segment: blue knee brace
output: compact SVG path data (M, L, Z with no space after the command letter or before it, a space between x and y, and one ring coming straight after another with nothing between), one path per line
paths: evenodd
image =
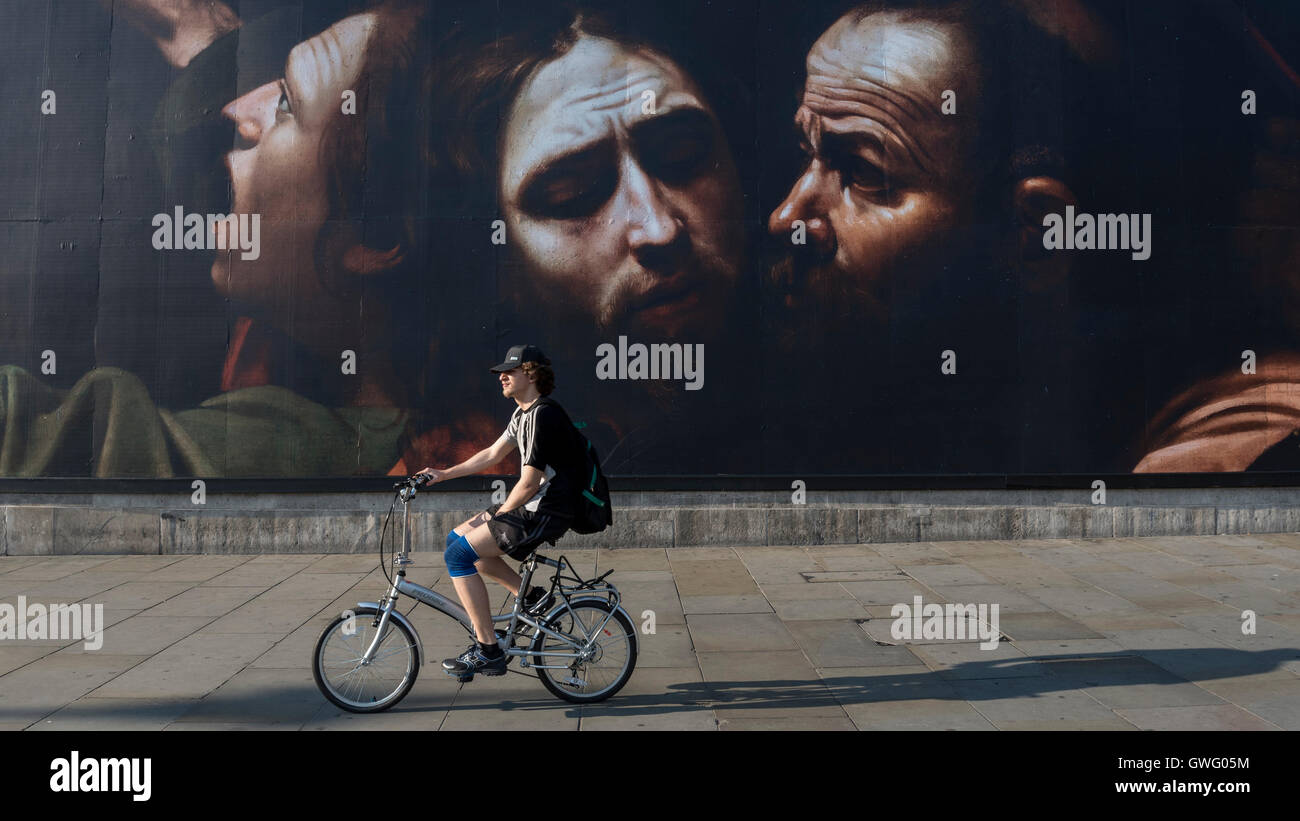
M454 531L448 534L447 540L448 546L444 554L444 558L449 574L453 578L461 577L478 574L474 564L480 558L463 535L456 534Z

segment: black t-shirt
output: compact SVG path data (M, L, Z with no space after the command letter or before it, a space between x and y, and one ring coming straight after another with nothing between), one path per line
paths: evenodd
M559 404L547 397L541 397L526 409L516 408L504 435L516 443L520 453L521 465L531 466L543 472L545 478L539 492L522 506L529 511L567 517L575 516L577 496L581 491L586 462L579 436L567 414Z

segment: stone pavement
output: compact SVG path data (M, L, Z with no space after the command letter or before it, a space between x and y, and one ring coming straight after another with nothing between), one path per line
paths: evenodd
M338 612L384 591L377 555L265 555L0 557L0 602L101 603L107 628L99 651L76 641L0 640L0 730L395 729L634 729L671 730L756 729L1300 729L1300 534L1040 541L932 542L843 546L564 550L585 573L612 569L626 608L641 626L653 610L654 633L640 635L641 655L630 685L605 704L578 707L557 700L529 677L515 674L459 685L442 674L436 663L468 643L463 629L426 606L411 613L430 658L408 698L386 713L354 716L329 705L314 685L309 658L319 632ZM898 640L891 633L893 604L912 604L916 595L926 603L998 604L1002 640L995 649L981 649L977 640ZM439 553L417 553L411 578L452 596ZM1243 633L1244 610L1255 611L1254 634ZM505 596L490 584L495 604Z

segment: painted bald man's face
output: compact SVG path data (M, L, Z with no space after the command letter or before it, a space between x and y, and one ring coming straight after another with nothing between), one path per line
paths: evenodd
M974 137L958 118L942 114L943 92L954 90L958 106L973 106L975 70L970 48L955 26L922 21L902 22L896 15L881 13L856 23L848 16L835 23L816 43L807 57L807 81L795 118L808 166L769 218L769 232L789 243L801 220L806 233L806 245L791 244L791 257L773 271L775 284L786 296L787 305L821 321L882 322L887 318L890 287L909 287L900 278L930 276L953 249L954 231L971 218L975 183L973 153Z
M283 79L259 87L230 103L222 113L235 121L241 145L227 155L233 190L232 213L261 215L260 257L244 260L239 253L219 251L211 275L220 292L256 304L292 305L307 310L322 288L314 265L314 244L329 212L327 170L321 162L321 143L327 132L336 127L343 91L352 88L360 72L365 48L376 24L375 14L348 17L293 48L287 60Z
M509 112L502 145L501 190L511 243L528 272L510 287L521 310L542 310L548 319L568 318L601 333L612 330L660 340L698 333L723 311L737 281L742 242L738 177L715 116L690 78L660 54L627 48L606 39L584 36L561 58L541 67L524 86Z

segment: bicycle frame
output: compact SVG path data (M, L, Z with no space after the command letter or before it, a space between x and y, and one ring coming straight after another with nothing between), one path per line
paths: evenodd
M613 585L603 581L604 576L588 581L574 578L578 585L564 585L561 581L564 568L573 569L564 561L551 560L535 553L524 565L520 590L527 590L537 564L543 564L556 569L551 588L561 599L549 613L536 621L521 610L522 600L517 596L511 613L492 616L492 623L508 623L501 647L508 657L519 656L523 668L568 669L569 665L541 665L528 662L530 657L565 659L584 659L590 654L595 638L604 628L616 610L621 610L621 594ZM410 503L416 492L414 488L403 488L399 494L403 504L401 550L393 559L397 570L388 593L381 602L359 602L357 607L378 610L375 620L376 634L363 655L363 664L373 659L390 619L396 619L416 637L419 664L425 663L422 643L412 623L395 608L401 595L413 598L456 620L473 636L475 631L468 613L460 604L437 592L407 579L405 568L411 564L409 519ZM610 607L603 620L588 633L579 620L576 625L583 634L580 642L577 637L549 629L543 624L561 610L586 599L607 602ZM573 652L537 651L513 647L520 624L534 628L533 640L544 634L572 648ZM572 594L582 591L577 599Z

